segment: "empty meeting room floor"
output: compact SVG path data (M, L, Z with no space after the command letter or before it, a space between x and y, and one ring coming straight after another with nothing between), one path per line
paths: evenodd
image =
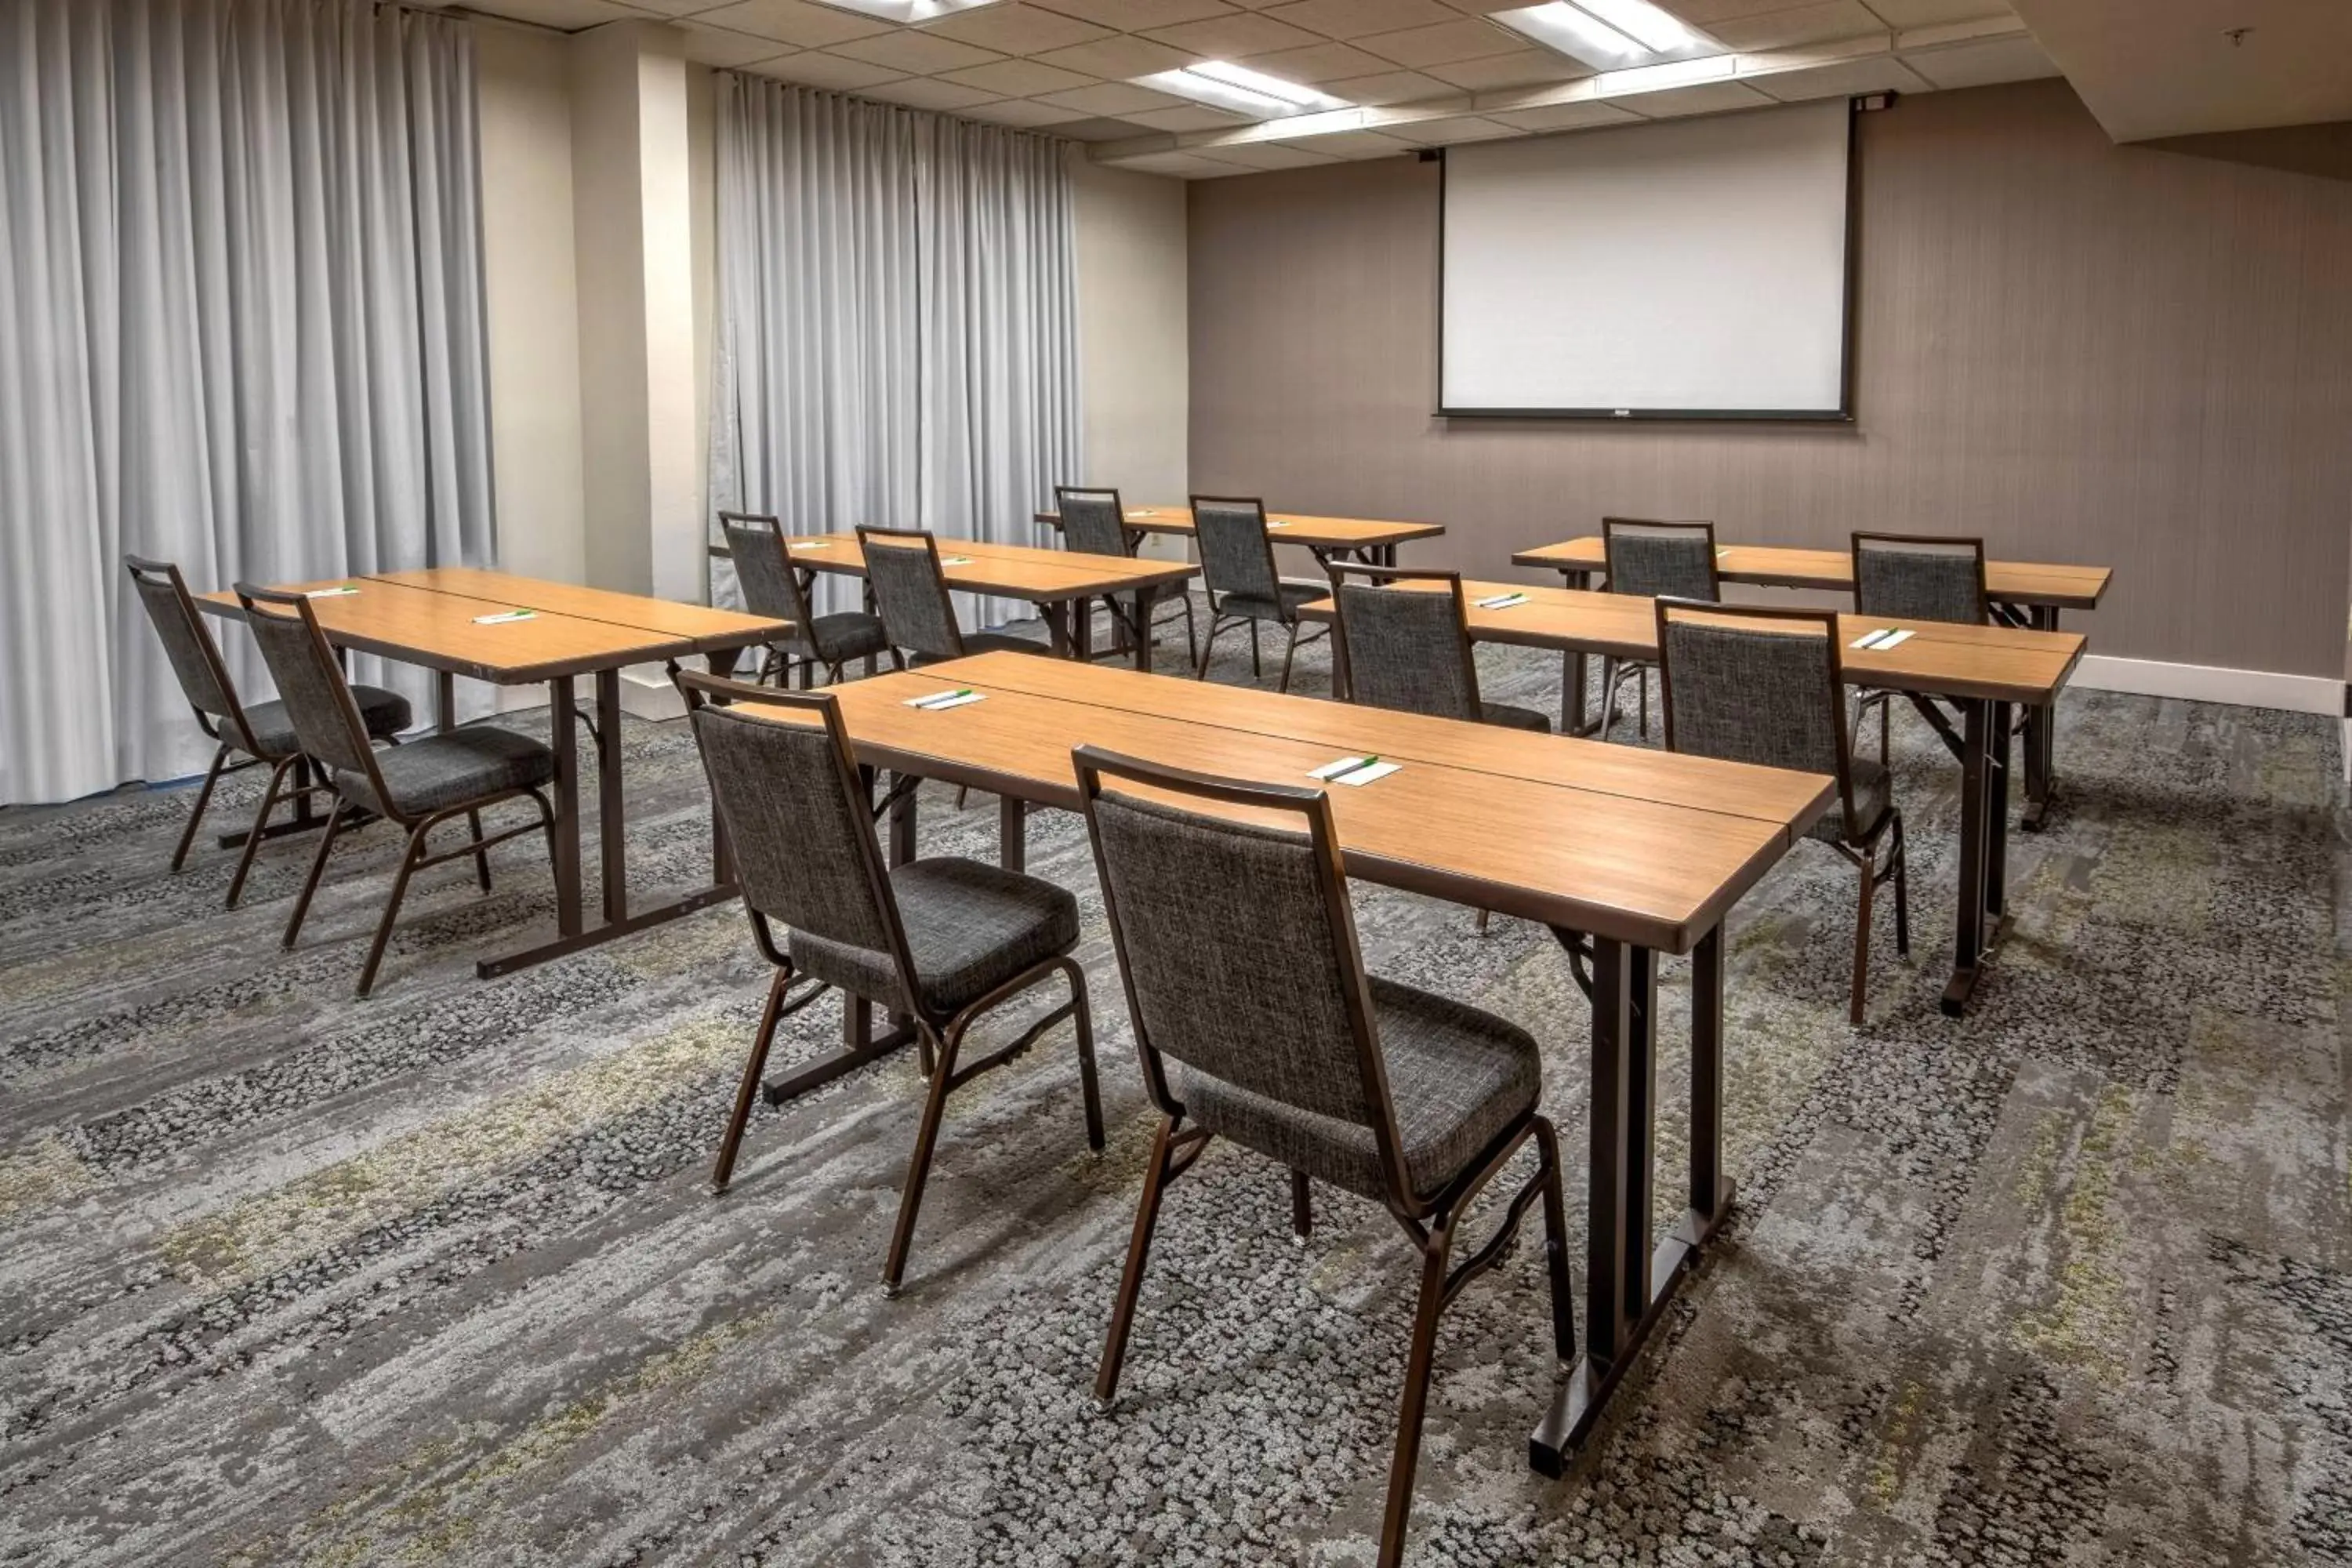
M908 1053L754 1118L728 1195L703 1185L769 977L738 908L720 908L495 982L474 978L475 959L542 936L552 913L546 862L527 838L497 854L488 898L458 861L421 876L373 1001L349 994L398 846L380 826L341 850L297 952L276 943L306 850L268 846L240 911L218 909L233 857L208 845L181 877L164 870L190 793L172 789L0 818L0 1561L41 1563L1360 1563L1377 1534L1417 1258L1378 1208L1319 1187L1316 1235L1295 1244L1282 1172L1221 1145L1167 1199L1116 1413L1097 1415L1089 1392L1152 1129L1081 821L1058 812L1032 819L1028 868L1080 891L1111 1142L1089 1156L1066 1027L951 1101L903 1298L882 1298L879 1269L922 1088ZM1823 846L1800 846L1732 918L1726 1146L1740 1205L1590 1455L1560 1483L1528 1470L1526 1440L1554 1386L1536 1236L1446 1316L1408 1560L1433 1563L2337 1564L2352 1561L2352 1191L2347 1173L2347 828L2332 720L2078 691L2063 701L2060 805L2046 833L2011 837L2014 937L1966 1019L1939 1014L1956 871L1957 768L1920 721L1897 717L1898 795L1912 831L1913 957L1897 960L1883 900L1865 1027L1845 1024L1853 873ZM1371 967L1482 1004L1536 1033L1565 1144L1580 1287L1588 1016L1559 947L1540 929L1380 889L1356 889ZM628 722L632 880L684 889L708 868L707 805L686 727ZM1665 963L1659 1169L1681 1171L1687 967ZM995 858L995 802L924 796L922 850ZM1556 658L1484 648L1488 697L1556 709ZM772 1072L834 1047L840 1016L831 998L786 1022ZM1302 651L1300 689L1328 690L1327 644ZM1247 679L1246 646L1228 637L1217 675ZM231 822L260 779L225 785Z

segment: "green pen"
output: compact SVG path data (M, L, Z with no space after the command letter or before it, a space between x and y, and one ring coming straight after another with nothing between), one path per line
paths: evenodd
M971 695L971 689L961 689L928 700L922 705L927 708L940 706Z

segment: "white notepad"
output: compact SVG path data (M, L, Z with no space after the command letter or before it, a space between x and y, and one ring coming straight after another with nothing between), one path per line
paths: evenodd
M937 711L970 704L982 700L985 694L975 690L963 689L944 691L906 700L904 705L928 711Z
M305 591L303 597L310 599L354 595L359 592L356 586L349 584L342 584L338 586Z
M1880 628L1854 640L1850 646L1853 648L1873 651L1884 651L1893 648L1914 635L1911 628Z
M948 556L941 559L941 566L957 566L971 563L971 558L964 556Z
M1475 602L1477 607L1484 609L1497 609L1510 607L1528 602L1528 595L1522 593L1510 593L1480 599Z
M1327 783L1360 786L1399 771L1400 763L1381 761L1375 756L1349 756L1311 771L1307 776Z
M504 611L472 618L475 625L495 625L526 620L535 618L536 611L525 608Z

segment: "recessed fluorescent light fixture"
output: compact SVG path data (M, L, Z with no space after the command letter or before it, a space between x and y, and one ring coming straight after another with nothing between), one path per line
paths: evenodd
M901 24L923 23L990 4L994 0L821 0L825 5Z
M1195 65L1135 79L1135 84L1244 114L1268 118L1351 107L1347 101L1318 89L1223 61L1204 61Z
M1714 51L1717 47L1647 0L1556 0L1547 4L1492 14L1489 18L1601 71Z

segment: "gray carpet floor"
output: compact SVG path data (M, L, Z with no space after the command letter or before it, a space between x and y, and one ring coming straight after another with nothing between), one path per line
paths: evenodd
M0 816L0 1553L7 1563L1369 1563L1377 1530L1416 1263L1384 1213L1327 1193L1310 1244L1292 1242L1285 1173L1222 1147L1171 1193L1115 1413L1087 1397L1151 1131L1080 821L1034 817L1030 868L1080 892L1111 1140L1087 1154L1067 1028L953 1102L902 1299L885 1301L877 1276L922 1087L903 1056L753 1121L732 1193L702 1188L766 979L739 909L721 909L495 983L470 965L551 930L549 875L527 838L500 850L488 896L455 863L422 877L373 1001L349 994L397 844L381 826L342 849L297 952L276 941L306 849L271 846L240 911L219 909L232 857L208 847L176 878L163 868L193 792L175 788ZM1467 1289L1443 1332L1410 1556L1424 1563L2309 1564L2352 1563L2352 1170L2347 1170L2344 831L2334 724L2324 719L2080 692L2063 703L2061 805L2047 833L2013 838L2014 939L1963 1022L1937 1013L1953 920L1957 768L1916 719L1897 723L1898 796L1913 826L1914 957L1881 925L1867 1025L1844 1021L1852 873L1822 847L1800 847L1730 924L1728 1156L1741 1204L1600 1440L1563 1482L1529 1472L1525 1439L1554 1386L1538 1247ZM1356 892L1370 965L1517 1018L1544 1044L1547 1109L1581 1150L1589 1017L1557 945L1538 929L1368 887ZM707 807L687 732L630 722L628 852L638 893L688 886L707 862ZM1681 1169L1685 976L1664 966L1660 1172ZM922 849L993 858L995 802L925 796ZM1490 696L1553 707L1558 661L1483 649ZM776 1068L831 1048L839 1014L829 999L787 1025ZM1570 1161L1570 1241L1581 1258L1581 1164ZM250 773L223 791L225 825L258 793ZM1217 678L1247 680L1245 644L1228 638ZM1321 646L1301 658L1304 690L1328 689Z

